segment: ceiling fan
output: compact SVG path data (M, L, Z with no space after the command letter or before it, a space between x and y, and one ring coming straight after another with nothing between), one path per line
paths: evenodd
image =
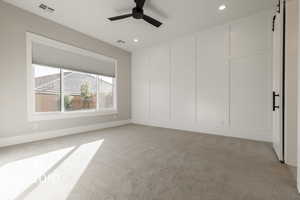
M143 8L146 0L134 0L136 4L136 7L132 9L132 13L118 16L114 17L108 18L110 21L114 21L123 19L127 18L132 17L136 19L142 19L154 26L156 27L160 27L162 24L162 23L155 19L149 16L144 14L144 12Z

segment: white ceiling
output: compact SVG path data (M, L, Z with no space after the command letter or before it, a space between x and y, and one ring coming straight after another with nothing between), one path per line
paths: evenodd
M106 18L125 13L131 8L135 6L134 0L46 0L3 0L9 3L56 22L91 36L110 43L121 48L131 51L172 39L181 35L194 32L210 26L225 23L231 20L249 15L259 11L272 8L274 0L146 0L145 13L162 21L164 24L158 29L148 24L141 20L136 20L132 18L125 19L117 22L110 22ZM38 8L41 2L55 9L55 13L48 13ZM226 4L228 8L224 11L219 11L218 8L221 4ZM126 41L126 44L117 44L116 41L120 39ZM133 43L133 38L140 38L138 43Z

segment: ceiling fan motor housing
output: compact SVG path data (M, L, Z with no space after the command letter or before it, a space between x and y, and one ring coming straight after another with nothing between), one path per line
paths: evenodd
M133 17L133 18L138 19L142 19L144 15L144 12L142 8L135 7L135 9L134 7L132 11Z
M159 21L145 14L144 13L143 7L145 3L146 0L134 0L137 6L132 9L132 13L121 15L109 18L107 18L111 21L115 21L120 20L127 18L132 17L135 19L142 19L148 23L158 28L159 27L163 24Z

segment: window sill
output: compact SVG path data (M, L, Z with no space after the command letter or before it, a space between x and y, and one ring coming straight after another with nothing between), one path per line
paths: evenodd
M43 113L36 113L29 116L29 121L43 121L48 120L67 119L73 118L90 117L97 116L114 115L118 114L118 111L116 110L106 110L104 111L79 111L63 112Z

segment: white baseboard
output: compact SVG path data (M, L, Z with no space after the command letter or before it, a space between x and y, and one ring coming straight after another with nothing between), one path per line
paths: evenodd
M217 127L209 126L205 127L200 125L201 124L186 124L170 122L161 122L147 121L132 119L132 123L137 124L139 124L149 126L166 128L179 130L195 132L207 134L217 135L231 137L239 138L258 141L268 142L272 142L272 137L271 130L251 130L235 129L228 127L223 127L221 126Z
M295 160L286 160L286 164L292 167L297 167L297 161Z
M297 185L298 193L300 193L300 176L299 169L297 169Z
M131 120L122 120L124 121L119 121L105 122L103 123L84 126L75 127L71 128L56 130L52 131L40 132L32 134L28 134L24 135L9 137L0 139L0 147L10 146L13 145L27 143L42 140L54 138L64 136L77 134L85 132L93 131L107 128L120 126L128 124L132 123L131 122Z

